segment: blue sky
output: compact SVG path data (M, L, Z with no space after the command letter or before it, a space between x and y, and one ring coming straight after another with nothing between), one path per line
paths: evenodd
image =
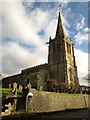
M54 38L56 30L58 14L59 7L60 8L62 20L64 27L64 29L66 36L72 39L75 47L75 51L76 61L78 69L78 73L80 81L80 84L86 84L86 81L82 78L88 74L87 68L88 70L88 33L90 33L90 27L88 24L88 2L68 2L68 0L65 2L18 2L14 0L14 2L3 2L2 5L2 12L0 12L1 17L2 15L2 20L0 24L2 25L2 34L0 38L2 37L2 45L0 43L0 46L2 46L2 73L3 71L4 76L12 75L18 73L23 69L40 64L46 63L47 62L48 54L48 46L45 42L49 41L49 37Z

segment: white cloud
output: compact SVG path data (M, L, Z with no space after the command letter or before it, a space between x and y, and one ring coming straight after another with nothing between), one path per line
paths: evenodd
M30 17L31 23L35 24L32 26L35 26L36 32L37 32L44 28L44 26L45 28L49 21L49 12L47 11L42 11L42 10L38 8L36 9L31 13Z
M40 45L41 45L40 37L37 34L37 33L41 28L43 24L44 27L45 23L45 19L47 19L48 15L48 13L41 11L39 9L36 11L34 11L33 17L31 16L29 17L21 3L3 3L3 20L2 24L3 28L2 30L4 38L6 35L6 37L9 36L13 38L21 40L29 44ZM41 23L40 21L41 19Z
M88 39L90 42L90 28L88 28Z
M90 40L90 28L86 27L83 27L83 29L78 31L76 35L74 37L76 41L77 46L78 45L89 42Z
M83 31L88 35L88 42L90 42L90 28L86 27L86 29L85 27Z
M87 33L89 32L89 28L87 26L86 29L85 27L83 31L86 33Z
M2 30L4 38L6 36L11 36L13 38L17 39L22 40L27 43L30 44L30 43L32 44L36 44L36 41L40 46L41 42L39 36L37 35L37 31L38 32L42 29L46 27L48 23L50 23L49 15L50 11L46 10L48 11L43 11L40 9L39 8L34 10L34 11L28 14L27 13L21 2L12 2L8 3L7 2L3 3L3 23L2 21L3 28ZM67 21L65 20L63 16L62 17L64 25L68 25ZM67 3L65 2L63 2L62 5ZM30 6L31 5L33 4L29 4L29 8ZM61 6L62 8L64 7L62 6ZM36 40L33 40L34 39Z
M83 17L77 25L77 30L83 29L85 25L85 18Z
M79 45L85 42L88 42L88 33L80 32L78 32L75 36L76 43Z
M88 42L88 27L86 27L85 19L81 14L78 19L79 19L79 20L76 27L78 32L77 33L75 36L76 42L79 46L81 44L87 42Z
M2 4L3 3L9 2L7 3L15 2L13 3L18 2L34 2L36 0L6 0L8 1L4 0L1 0Z
M70 27L70 24L67 18L71 16L70 12L71 12L71 9L70 8L66 9L65 11L64 10L62 10L61 17L62 18L62 22L64 24L64 26L68 28ZM63 8L62 8L63 9ZM64 11L64 12L63 12ZM68 15L69 14L69 15Z
M10 75L20 72L21 69L25 69L25 68L40 64L43 64L41 63L46 62L46 58L47 50L45 46L44 45L40 47L42 48L37 48L36 51L32 52L31 52L28 50L27 50L21 46L16 43L8 43L8 44L3 46L3 57L2 55L3 63L3 73Z
M0 35L2 35L2 3L0 3Z
M88 28L88 32L90 33L90 28Z
M69 37L70 37L71 33L68 29L64 27L64 31L66 36Z
M83 79L88 73L88 53L86 53L80 50L76 49L74 49L75 51L76 61L78 72L79 79L80 81L79 80L80 84L84 84L84 85L89 83L85 82L87 81Z
M88 28L86 24L86 20L85 17L80 14L78 18L77 19L76 25L77 33L74 38L76 39L76 40L77 45L84 44L82 43L88 42L88 32L89 34Z
M55 38L55 34L57 25L57 21L58 20L54 19L50 21L50 24L48 24L44 31L45 32L44 39L46 36L47 41L49 39L47 38L51 36L52 39Z

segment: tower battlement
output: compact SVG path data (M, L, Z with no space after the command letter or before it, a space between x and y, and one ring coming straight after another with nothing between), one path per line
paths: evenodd
M33 67L27 68L21 71L23 73L29 71L30 72L37 71L41 69L44 69L48 67L48 64L46 63L44 64L38 65Z

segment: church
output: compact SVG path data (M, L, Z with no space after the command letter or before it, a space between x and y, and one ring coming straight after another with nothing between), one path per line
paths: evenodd
M18 85L26 86L29 82L31 84L32 88L39 90L41 86L42 88L42 90L47 90L47 81L59 81L61 83L65 83L68 87L69 88L78 89L79 85L79 81L78 76L76 63L75 59L74 50L74 45L71 39L67 38L64 32L61 16L59 11L58 21L57 22L57 27L55 37L53 40L51 37L49 38L48 47L48 63L47 63L40 65L34 67L28 68L21 70L21 73L16 75L11 76L4 78L3 77L2 83L2 87L4 87L8 88L10 86L8 85L13 85L14 82L17 82Z

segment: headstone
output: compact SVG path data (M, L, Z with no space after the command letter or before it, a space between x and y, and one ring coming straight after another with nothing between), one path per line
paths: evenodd
M13 85L13 91L12 91L16 97L17 95L17 85L16 81Z
M12 108L11 103L9 103L4 106L7 107L7 109L5 111L5 115L10 115L12 110Z
M11 88L11 84L9 84L9 88Z
M19 85L19 87L18 91L21 92L22 92L23 87L21 86L23 85Z
M13 112L15 112L17 107L17 99L14 99L13 106Z
M27 86L27 87L29 90L30 92L31 88L31 84L29 83Z
M42 91L43 89L41 85L39 88L39 91Z

